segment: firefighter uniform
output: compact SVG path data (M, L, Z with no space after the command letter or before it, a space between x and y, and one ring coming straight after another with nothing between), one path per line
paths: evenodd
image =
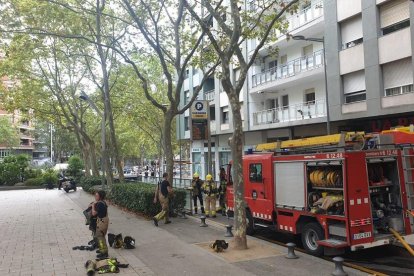
M191 191L192 189L192 195L194 206L194 210L196 215L198 213L197 198L200 203L201 209L201 213L204 214L205 212L203 202L203 198L202 189L203 183L199 178L198 172L197 174L196 172L193 176Z
M210 216L211 213L212 217L216 217L216 204L217 188L215 183L212 178L212 175L208 174L206 177L206 181L204 183L202 187L203 191L206 196L205 203L205 211L206 217Z
M227 215L226 214L226 188L227 184L225 179L220 181L220 186L218 190L219 194L219 205L223 216Z
M102 255L107 255L108 251L108 249L105 236L106 236L108 228L109 222L108 211L106 211L106 216L101 218L99 217L96 218L96 225L95 238L98 244L99 252ZM102 201L102 202L106 207L106 203Z

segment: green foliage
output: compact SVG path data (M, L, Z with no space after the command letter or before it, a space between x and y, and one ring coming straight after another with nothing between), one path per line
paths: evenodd
M34 178L30 178L24 181L24 186L40 186L44 184L44 181L42 177L38 177Z
M102 183L102 177L96 176L83 176L85 177L81 177L79 184L83 189L84 190L88 192L92 192L93 190L93 186L101 185Z
M28 167L29 163L29 159L27 155L13 155L4 158L0 165L0 185L13 185L24 180L25 172Z
M140 213L147 216L153 216L158 213L161 209L160 203L154 204L153 202L156 185L151 184L139 183L128 183L126 184L117 184L112 187L109 197L113 202L132 211ZM179 210L184 208L186 200L186 191L182 189L174 189L175 196L172 202L173 208Z
M18 145L20 140L16 128L13 127L8 117L3 115L0 119L0 144L9 148L11 148Z
M28 180L31 179L38 178L42 176L42 171L39 169L35 169L29 168L24 171L24 179Z
M58 177L56 172L52 169L48 169L43 175L42 178L44 183L47 184L51 184L56 185L58 181Z
M78 183L82 175L82 171L84 167L82 160L80 157L75 155L75 156L70 157L68 161L68 167L67 172L69 175L75 179Z

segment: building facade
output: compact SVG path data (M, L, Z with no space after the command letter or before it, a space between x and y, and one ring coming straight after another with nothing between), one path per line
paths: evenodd
M332 134L344 130L359 130L376 131L399 125L406 125L414 121L413 67L412 52L414 46L410 39L414 32L413 26L414 2L407 0L313 0L302 2L297 13L286 17L289 23L288 32L290 36L298 36L315 41L290 39L285 35L276 33L277 41L267 45L260 51L260 56L250 70L241 95L245 151L260 143L327 134L327 111ZM231 156L228 140L232 133L232 115L227 96L221 87L219 80L213 78L205 83L199 97L210 102L210 127L212 138L213 173L216 180L219 168L229 163ZM207 173L207 141L191 141L191 154L192 172L198 172L203 178ZM194 89L200 82L202 72L189 68L182 95L181 103L187 103ZM189 110L178 118L177 139L190 139L189 122ZM243 47L246 57L256 45L256 40L249 40ZM273 54L267 50L278 48L278 54ZM325 68L326 70L327 91L325 87ZM254 4L249 4L248 9L254 9ZM237 67L232 75L237 78Z

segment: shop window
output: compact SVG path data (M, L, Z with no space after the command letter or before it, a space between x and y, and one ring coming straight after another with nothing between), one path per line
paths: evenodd
M250 182L257 182L261 183L262 181L262 164L250 164L249 169L249 178Z

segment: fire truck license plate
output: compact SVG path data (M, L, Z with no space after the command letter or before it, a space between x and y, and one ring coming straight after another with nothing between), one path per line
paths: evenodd
M366 232L362 233L354 234L354 235L353 239L355 240L367 238L371 237L371 232Z

